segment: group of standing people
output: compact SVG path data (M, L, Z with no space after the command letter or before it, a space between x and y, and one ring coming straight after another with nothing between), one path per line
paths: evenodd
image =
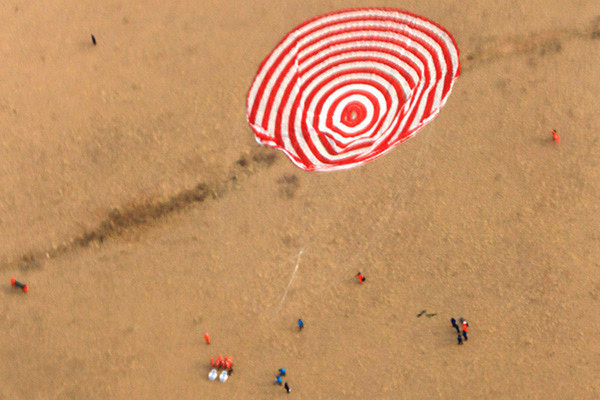
M286 370L282 368L280 370L279 368L279 373L277 377L276 378L275 384L281 385L283 384L282 377L284 377L286 374ZM285 382L284 387L287 393L290 393L291 391L290 386L289 388L288 382Z
M461 324L462 330L462 334L460 329L455 318L451 318L451 321L452 327L456 329L457 333L458 346L463 344L463 339L464 337L464 341L468 340L468 323L465 319L461 317L459 320Z

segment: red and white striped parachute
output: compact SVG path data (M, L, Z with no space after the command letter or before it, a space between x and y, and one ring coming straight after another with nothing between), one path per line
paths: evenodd
M310 20L288 33L261 65L249 91L247 101L247 119L253 130L258 142L282 150L300 168L311 171L350 168L378 157L415 133L438 114L460 73L459 52L454 39L445 28L424 18L405 11L383 8L366 8L334 12Z

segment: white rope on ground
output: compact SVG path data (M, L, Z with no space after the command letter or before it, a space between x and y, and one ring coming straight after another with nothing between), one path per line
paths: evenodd
M392 196L392 200L388 203L386 211L380 214L375 223L370 228L370 233L374 236L381 236L380 241L385 241L390 237L392 233L386 230L380 229L384 221L389 221L393 212L398 210L396 207L402 197L408 189L408 186L404 186ZM324 284L313 288L313 297L307 301L312 302L323 295L330 289L337 286L342 282L351 279L348 275L346 269L338 274L339 278L330 280ZM416 151L415 166L411 170L406 179L408 182L413 182L422 164L424 149L423 145ZM346 260L344 264L351 264L355 261L356 257L363 255L369 246L369 242L363 242L357 246L356 250L352 252ZM296 265L291 278L286 288L283 296L276 310L275 315L278 314L285 300L288 291L294 279L299 266L301 254L303 253L304 249L298 253ZM370 266L365 268L361 268L361 271L374 271L378 268L374 266ZM399 211L402 213L408 211L404 209Z
M283 304L287 295L289 289L295 277L295 276L300 264L300 258L304 250L300 250L297 257L297 262L296 264L290 280L285 290L282 298L276 310L275 314L276 314L280 311L281 307Z

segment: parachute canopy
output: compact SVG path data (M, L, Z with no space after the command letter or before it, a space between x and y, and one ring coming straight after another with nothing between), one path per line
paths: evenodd
M247 99L247 119L259 143L282 150L300 168L311 171L350 168L378 157L415 133L438 114L460 73L459 52L453 37L445 28L427 19L405 11L383 8L366 8L338 11L309 20L286 35L262 63L249 91Z

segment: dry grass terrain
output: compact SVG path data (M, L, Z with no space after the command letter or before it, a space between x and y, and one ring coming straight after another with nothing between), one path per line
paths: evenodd
M295 399L446 399L455 397L483 399L600 399L600 98L600 9L594 0L472 1L311 1L71 0L48 2L5 0L0 5L0 285L0 399L185 399L192 398L269 399L286 396L284 389L272 385L277 369L285 366ZM329 173L310 173L299 170L281 153L257 145L245 120L245 96L260 62L288 31L307 19L326 12L357 6L401 7L439 22L456 37L464 69L446 106L430 125L386 156L356 169ZM220 353L233 356L236 371L225 384L207 381L208 360ZM470 340L459 348L448 319L464 316L470 323ZM9 286L11 276L30 285L27 295ZM280 301L302 249L298 271L282 305ZM554 128L561 134L561 143L553 143L549 132ZM368 279L359 286L354 275L360 269ZM299 333L294 322L302 316L307 326ZM436 316L416 318L423 308ZM212 345L204 344L204 331L211 333Z

